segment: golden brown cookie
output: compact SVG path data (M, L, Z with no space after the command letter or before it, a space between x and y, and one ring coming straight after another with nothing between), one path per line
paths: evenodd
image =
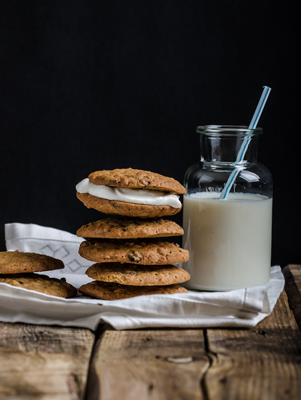
M171 192L179 194L185 194L186 190L179 182L172 178L148 171L128 168L126 169L120 169L96 171L92 173L88 176L89 180L94 184L116 187L133 188L147 189Z
M168 285L180 283L187 281L190 279L189 273L180 267L173 265L165 265L161 266L155 265L140 265L113 263L99 263L91 266L87 269L86 274L93 279L98 281L119 283L123 285L142 286L149 286Z
M151 218L167 216L175 215L180 211L182 207L176 208L166 205L151 205L131 203L113 200L109 200L101 198L91 195L87 193L82 193L76 192L77 197L87 208L91 208L106 214L113 215L118 215L131 217L146 218Z
M178 236L183 235L184 231L179 225L172 221L160 218L144 220L124 218L107 218L94 222L92 222L81 227L77 232L77 236L87 238L123 239L149 238L156 237Z
M14 286L19 287L38 292L54 296L66 298L74 297L77 293L77 289L70 284L62 280L54 278L47 277L49 276L32 273L27 273L25 274L14 274L0 275L0 283L5 283Z
M25 273L46 271L60 269L64 268L64 264L61 260L45 255L35 253L25 252L20 252L18 250L14 251L0 252L0 274L6 274Z
M147 265L164 265L174 263L186 262L189 258L189 251L181 248L178 244L152 239L141 240L137 239L131 240L115 240L89 239L81 243L79 250L79 254L84 258L98 263L109 262L129 263Z
M162 294L166 294L185 293L188 291L186 289L177 285L157 286L134 286L120 285L117 283L110 283L97 281L93 281L80 287L79 290L82 293L99 299L108 300L113 300L124 299L143 295Z

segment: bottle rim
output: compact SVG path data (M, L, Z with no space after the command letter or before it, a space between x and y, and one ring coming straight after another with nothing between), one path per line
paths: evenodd
M198 126L196 130L197 133L206 135L211 136L222 136L220 135L227 136L251 136L258 135L263 133L263 129L259 127L252 129L248 128L247 126L237 125L201 125L203 126Z

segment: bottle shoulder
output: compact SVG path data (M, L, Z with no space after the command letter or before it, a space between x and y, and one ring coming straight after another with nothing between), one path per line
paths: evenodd
M187 170L184 177L184 185L188 193L203 191L222 191L230 175L237 165L233 164L226 164L208 163L199 161L199 162L192 164ZM245 192L257 192L272 197L272 190L273 186L272 175L267 167L260 163L245 163L240 169L239 173L233 186L233 190L239 190Z
M203 171L203 163L200 161L197 162L188 167L184 175L184 179L183 183L186 190L189 189L189 188L194 181L197 180L200 175L202 175Z
M189 166L186 171L183 179L188 178L193 174L197 172L202 170L203 168L203 163L200 161L197 162Z
M255 164L250 164L246 170L257 174L257 176L261 179L263 179L272 183L272 179L273 180L271 171L264 165L260 163L253 163Z

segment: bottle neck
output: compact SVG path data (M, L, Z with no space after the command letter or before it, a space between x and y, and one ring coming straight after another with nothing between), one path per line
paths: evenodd
M245 135L214 135L200 134L201 162L220 165L231 165L253 163L257 163L258 145L258 135L249 136ZM242 146L246 146L246 150L241 160L238 159L240 150L241 150Z

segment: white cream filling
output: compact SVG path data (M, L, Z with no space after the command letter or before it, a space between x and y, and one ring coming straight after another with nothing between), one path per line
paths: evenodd
M178 195L171 195L165 192L161 191L150 190L142 189L132 189L126 188L112 187L101 185L96 185L90 182L89 178L85 178L75 186L78 193L86 193L94 196L99 198L103 198L109 200L114 200L126 202L139 204L158 205L166 205L170 206L174 208L181 208L181 203Z

